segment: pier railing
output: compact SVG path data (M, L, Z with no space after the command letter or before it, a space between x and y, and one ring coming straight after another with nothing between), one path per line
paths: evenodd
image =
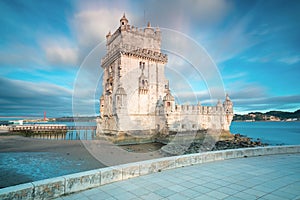
M75 126L57 125L25 125L21 126L12 126L7 129L11 132L26 131L52 131L57 130L55 131L62 130L67 130L65 131L72 130L96 130L97 127L95 126Z
M91 140L95 139L96 135L96 126L69 126L57 124L52 124L54 125L28 125L16 126L12 126L8 128L8 131L12 133L21 134L27 137L30 137L44 139L52 139L61 140L59 139L68 140Z

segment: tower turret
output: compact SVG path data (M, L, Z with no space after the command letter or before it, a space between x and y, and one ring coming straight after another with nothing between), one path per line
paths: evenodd
M172 95L170 91L171 90L168 90L166 95L164 96L163 101L165 109L165 111L169 112L174 111L175 105L175 99Z
M226 98L224 102L223 101L223 106L225 110L226 113L228 114L232 114L233 112L233 104L231 100L230 99L228 94L226 94Z
M120 25L121 29L122 27L126 27L128 23L128 19L126 17L124 12L122 19L121 17L120 21Z

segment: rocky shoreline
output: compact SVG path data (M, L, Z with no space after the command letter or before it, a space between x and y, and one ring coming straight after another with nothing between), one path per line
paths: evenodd
M262 142L258 137L254 142L254 140L250 138L240 134L234 134L232 138L225 139L221 140L217 140L216 138L212 137L208 137L201 141L202 140L196 140L190 143L182 144L184 143L178 144L180 143L169 144L163 147L162 146L161 152L165 155L176 155L189 154L202 152L213 151L231 149L243 148L258 147L268 146L268 144Z
M209 150L208 149L209 146L211 150L211 151L224 150L229 149L246 148L264 146L268 146L268 144L266 143L262 143L260 139L258 137L255 142L250 138L240 134L235 134L233 139L217 141L213 147L210 147L213 145L203 142L204 143L198 142L193 142L190 146L185 153L185 154L196 153Z

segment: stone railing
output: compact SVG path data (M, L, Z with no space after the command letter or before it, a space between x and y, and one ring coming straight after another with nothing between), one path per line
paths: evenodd
M259 156L277 154L300 153L300 145L296 146L278 146L249 148L215 151L193 154L163 158L127 164L93 170L44 180L9 187L0 189L0 199L6 200L17 199L48 199L57 197L107 184L114 182L128 179L165 170L215 161L247 157Z

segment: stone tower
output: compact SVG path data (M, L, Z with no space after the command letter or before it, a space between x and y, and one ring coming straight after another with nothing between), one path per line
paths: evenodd
M109 32L106 36L106 55L101 61L101 66L104 70L102 86L103 90L100 100L100 117L97 121L97 133L100 134L108 135L117 140L120 140L132 137L149 138L153 138L158 133L168 134L169 131L176 132L181 132L211 129L215 129L228 131L233 117L233 105L228 95L223 104L219 100L216 106L188 105L177 105L174 98L169 89L169 82L165 77L164 73L165 65L168 60L167 55L161 53L161 33L159 28L153 28L149 22L147 27L142 29L129 25L129 21L124 14L120 21L119 28L112 34Z
M104 133L109 132L115 134L126 132L132 132L141 131L145 134L151 134L155 128L155 109L157 101L160 97L164 97L167 90L167 81L164 75L164 68L167 61L167 55L161 53L160 47L161 45L161 34L159 29L151 27L150 22L145 29L136 28L128 24L128 20L124 14L120 21L120 27L112 34L109 32L106 37L106 42L107 54L102 60L101 65L104 70L103 81L103 92L100 101L100 108L101 118L99 122L101 125L101 129Z

